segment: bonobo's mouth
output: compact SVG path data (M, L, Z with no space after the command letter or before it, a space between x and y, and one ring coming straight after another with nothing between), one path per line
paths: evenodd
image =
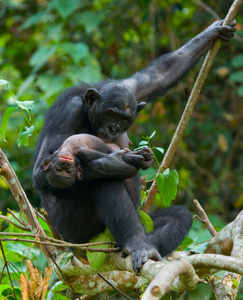
M117 123L116 125L112 124L108 124L105 128L100 128L102 129L98 130L98 136L106 143L112 143L116 141L121 134L122 132L121 128Z
M60 156L60 160L73 161L73 158L68 157L64 156Z
M62 162L66 162L64 161L69 162L74 162L74 159L72 155L68 153L66 153L64 154L59 156L59 163L61 161Z

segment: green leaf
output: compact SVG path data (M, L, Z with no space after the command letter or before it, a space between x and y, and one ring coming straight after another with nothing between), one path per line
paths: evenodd
M17 94L17 98L19 98L23 93L34 81L36 77L36 74L32 74L28 76L23 82L19 88Z
M209 242L203 242L205 243L195 244L188 246L188 248L191 252L195 253L199 253L200 254L204 253L207 247L208 243Z
M237 287L238 289L239 283L234 277L232 281L233 281L233 285L236 289Z
M53 47L49 47L41 48L37 49L31 57L30 60L30 64L32 67L36 66L40 66L38 67L45 65L51 55L55 53L56 49L56 46L51 46Z
M3 79L0 79L0 85L5 85L9 84L9 82Z
M10 285L8 284L0 284L0 295L2 295L2 293L5 289L6 290L10 288Z
M89 48L86 44L82 43L75 43L77 44L71 43L66 43L61 45L69 54L73 59L75 63L79 63L80 59L87 57L87 56L89 53Z
M57 282L53 285L51 289L48 293L48 295L47 300L59 299L59 295L56 295L57 292L65 290L69 287L62 282L63 281L59 281ZM65 297L64 299L69 299Z
M13 107L9 107L4 114L2 118L1 132L2 137L4 141L6 141L5 137L5 133L8 122L11 115L11 114L17 109Z
M144 141L144 140L140 142L139 145L139 146L143 146L148 145L148 141Z
M28 111L34 108L35 104L34 101L21 101L15 100L15 102L17 105L19 107L23 109Z
M15 298L12 287L11 288L10 284L7 285L7 284L1 284L0 287L0 295L2 296L1 299L11 299L9 300L16 299L21 299L21 290L20 288L15 286L14 289L15 289L15 293L17 297L18 298ZM6 285L8 286L8 287L7 289Z
M39 23L43 23L43 20L45 20L46 14L45 12L39 12L35 14L30 16L19 28L19 30L23 30L31 27L34 25L38 24Z
M240 96L243 96L243 85L241 85L237 90L237 94Z
M40 75L37 81L37 83L41 90L45 92L45 97L48 98L53 95L57 94L59 92L63 89L63 77L56 75L57 76L47 75Z
M61 41L61 40L63 37L63 25L65 24L58 24L52 23L54 24L49 24L47 28L46 27L47 31L47 35L50 40L57 41L55 42Z
M101 268L103 265L105 261L106 254L102 252L91 252L87 251L87 257L90 264L92 268L97 269ZM100 234L89 241L90 243L99 242L104 242L113 241L113 239L111 235L109 230L106 227L106 230ZM109 247L108 246L107 244L105 245L93 246L90 248L101 248L105 249Z
M34 126L33 125L30 127L24 127L20 133L17 142L18 147L19 147L23 145L27 147L28 147L29 143L28 137L32 136L34 130Z
M38 255L38 254L35 248L27 246L17 242L12 242L14 243L9 243L8 242L7 247L9 250L19 254L23 257L28 258L32 260L34 260L32 259Z
M82 81L86 83L96 82L100 81L102 77L101 74L101 70L99 62L94 58L89 56L89 57L85 59L86 66L82 67L80 65L76 65L70 66L67 73L68 77L72 80L73 84L77 84L81 81Z
M236 68L243 67L243 54L240 54L238 55L232 59L231 64L232 62L232 66Z
M143 226L145 231L146 232L148 233L154 230L154 226L153 221L150 216L146 213L140 210L137 211L139 219Z
M150 139L152 139L156 133L156 131L155 129L151 135L150 134Z
M77 25L83 25L87 34L89 34L91 33L98 28L101 20L101 16L97 14L97 10L94 14L94 12L86 11L88 12L84 12L76 14L75 14L73 18L73 22Z
M74 12L80 5L80 1L74 0L52 0L52 5L57 11L61 16L61 17L65 19L66 18Z
M188 237L184 238L184 239L182 243L178 248L180 248L181 250L181 248L185 249L191 245L192 245L193 242L194 244L194 240Z
M155 149L161 153L163 154L164 153L164 149L160 147L153 147L153 149Z
M159 191L161 195L164 205L168 207L171 203L171 201L175 199L177 192L177 186L179 182L179 178L178 174L175 169L172 171L168 169L167 168L164 172L156 177L156 182L158 186Z
M230 75L230 79L235 82L243 82L243 71L238 71L236 72L235 72Z

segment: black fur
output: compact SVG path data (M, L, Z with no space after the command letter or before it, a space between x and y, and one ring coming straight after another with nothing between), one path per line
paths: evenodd
M214 40L219 36L223 39L230 40L235 30L235 22L228 26L220 26L223 21L216 22L175 52L162 56L156 60L147 68L135 74L130 78L118 81L114 80L109 80L96 84L89 85L85 84L67 89L57 100L48 111L43 129L40 135L35 157L34 178L35 187L40 195L42 204L55 228L65 240L76 243L88 242L91 238L103 231L107 225L119 245L124 251L132 256L134 270L138 271L148 258L158 260L163 256L173 251L180 243L188 232L192 221L190 212L186 208L179 206L174 206L151 214L155 227L153 232L146 235L136 213L136 209L139 202L139 179L135 176L139 169L128 163L123 162L122 167L117 168L125 151L120 150L90 162L85 169L86 177L69 188L58 188L49 183L41 167L44 160L50 158L58 149L67 138L75 134L85 133L99 137L107 143L119 143L122 134L126 132L135 120L138 111L148 102L163 94L183 76L211 46Z

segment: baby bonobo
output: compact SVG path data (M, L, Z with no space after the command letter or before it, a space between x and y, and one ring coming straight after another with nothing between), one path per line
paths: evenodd
M125 148L122 153L118 144L105 144L100 138L87 134L78 134L70 137L65 140L60 148L49 158L44 160L41 166L41 170L46 173L46 178L51 185L58 188L68 188L74 185L77 181L86 180L90 178L94 179L94 173L90 174L89 167L89 163L90 163L97 159L101 159L111 153L115 155L120 155L120 159L116 165L118 172L126 163L134 166L134 172L137 172L137 169L146 169L150 167L153 161L153 154L149 147L144 147L140 150L136 151L131 151L127 148ZM128 146L130 140L126 141L127 135L124 135L121 139L124 145ZM109 173L109 170L105 171Z

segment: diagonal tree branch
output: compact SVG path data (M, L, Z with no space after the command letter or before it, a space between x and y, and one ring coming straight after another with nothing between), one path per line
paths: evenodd
M221 45L221 40L217 39L214 43L213 47L210 49L202 66L199 74L193 88L185 109L176 130L168 149L166 153L156 176L162 173L164 169L168 169L175 154L175 153L178 148L188 124L190 119L197 100L204 83L211 67L214 59ZM142 211L148 212L153 202L158 191L158 189L155 179L146 198ZM243 0L235 0L230 8L228 13L224 21L225 25L230 23L234 19L243 3Z
M0 148L0 175L5 177L6 181L9 186L14 197L25 217L30 228L29 229L34 233L39 233L40 239L42 235L44 238L46 235L37 218L35 212L26 195L17 177L8 160L2 150ZM51 257L54 253L54 248L48 245L40 245L40 247L47 257Z

